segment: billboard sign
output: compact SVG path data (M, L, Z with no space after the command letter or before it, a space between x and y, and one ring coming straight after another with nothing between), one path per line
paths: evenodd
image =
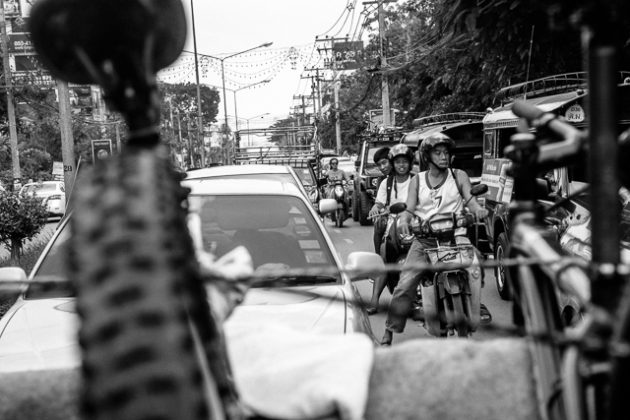
M4 11L5 17L16 17L20 15L20 4L19 0L4 0Z
M383 109L374 109L369 111L369 120L372 126L379 127L383 127ZM390 107L390 126L395 126L395 122L396 118L395 118L397 110Z
M100 160L109 158L113 152L111 139L98 139L91 141L92 149L92 156L93 164Z
M10 53L34 53L35 51L32 43L28 34L24 33L17 33L13 34L8 34L8 48Z
M359 68L361 64L358 64L364 60L364 47L362 41L354 41L350 42L334 42L332 47L333 55L333 64L335 69L340 70L353 70Z
M28 27L28 22L29 18L25 18L17 17L19 18L12 19L10 20L11 24L11 33L27 33L29 32Z

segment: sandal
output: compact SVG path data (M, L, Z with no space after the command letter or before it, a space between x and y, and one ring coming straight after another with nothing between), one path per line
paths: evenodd
M370 307L372 306L368 307L367 307L366 311L368 315L373 315L377 313L378 311L379 310L375 307Z
M491 323L492 321L492 316L485 304L480 304L480 321L482 325L486 325Z

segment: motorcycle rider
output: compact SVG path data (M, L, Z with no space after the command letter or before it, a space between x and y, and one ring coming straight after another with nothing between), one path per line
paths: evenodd
M392 163L389 158L389 154L390 148L386 146L378 149L375 153L373 158L374 162L382 173L382 176L378 178L376 187L378 192L381 182L386 179L392 170ZM373 238L375 252L379 254L381 241L386 228L386 223L381 223L380 219L375 219L373 225L374 225Z
M350 180L349 176L343 170L338 168L338 158L332 158L329 163L330 169L328 170L326 175L327 179L327 190L326 197L335 199L334 192L334 187L335 181L342 180L344 184L344 190ZM347 203L345 203L346 207L347 209Z
M414 157L412 150L407 146L403 144L399 144L392 147L388 154L388 159L394 171L388 175L385 182L381 182L378 188L375 203L369 212L369 217L375 221L375 231L377 226L383 226L382 231L379 236L379 243L376 252L379 252L385 229L387 224L385 217L383 223L379 223L377 218L385 209L389 209L390 205L402 202L406 204L407 198L407 193L411 178L411 169ZM387 283L387 277L383 276L377 278L374 282L372 294L371 303L366 312L370 315L377 313L379 299Z
M441 133L436 133L424 139L419 148L420 156L428 169L414 176L410 183L406 205L407 209L424 220L437 213L446 212L456 212L462 210L464 201L471 198L469 177L464 171L451 168L450 164L456 144L451 138ZM384 335L381 342L382 345L391 345L394 332L399 333L403 332L411 306L414 301L419 282L424 272L416 270L404 270L405 266L429 262L423 249L436 247L436 240L432 238L420 238L416 237L413 241L402 269L399 282L394 291L389 307ZM480 219L487 217L488 211L477 203L473 197L468 204L469 209ZM409 234L409 224L412 219L411 213L407 211L402 214L401 234ZM456 244L470 244L465 228L456 233ZM491 322L491 315L483 303L480 310L482 323Z

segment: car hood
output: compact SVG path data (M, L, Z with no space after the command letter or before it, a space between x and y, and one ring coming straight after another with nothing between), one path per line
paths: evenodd
M80 353L76 337L78 325L78 319L75 312L74 299L68 298L55 299L21 300L0 322L0 373L30 370L59 369L75 367L79 365ZM281 289L252 289L247 293L245 301L233 313L225 324L227 336L254 327L258 324L277 324L304 331L323 333L342 334L352 328L352 321L347 315L344 290L339 286L318 286Z
M0 326L0 373L14 371L49 369L59 369L77 366L79 361L79 350L76 335L78 320L75 313L73 299L49 299L18 301L18 307L6 314Z

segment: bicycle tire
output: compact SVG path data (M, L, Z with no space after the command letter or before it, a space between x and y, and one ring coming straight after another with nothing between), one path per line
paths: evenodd
M68 257L70 277L77 292L77 312L81 320L79 339L83 362L83 380L81 410L86 419L217 419L228 418L239 408L224 350L216 350L222 337L211 316L193 247L186 225L185 190L172 170L164 150L128 150L121 155L92 169L76 193L76 204L72 219L72 238L69 242Z

